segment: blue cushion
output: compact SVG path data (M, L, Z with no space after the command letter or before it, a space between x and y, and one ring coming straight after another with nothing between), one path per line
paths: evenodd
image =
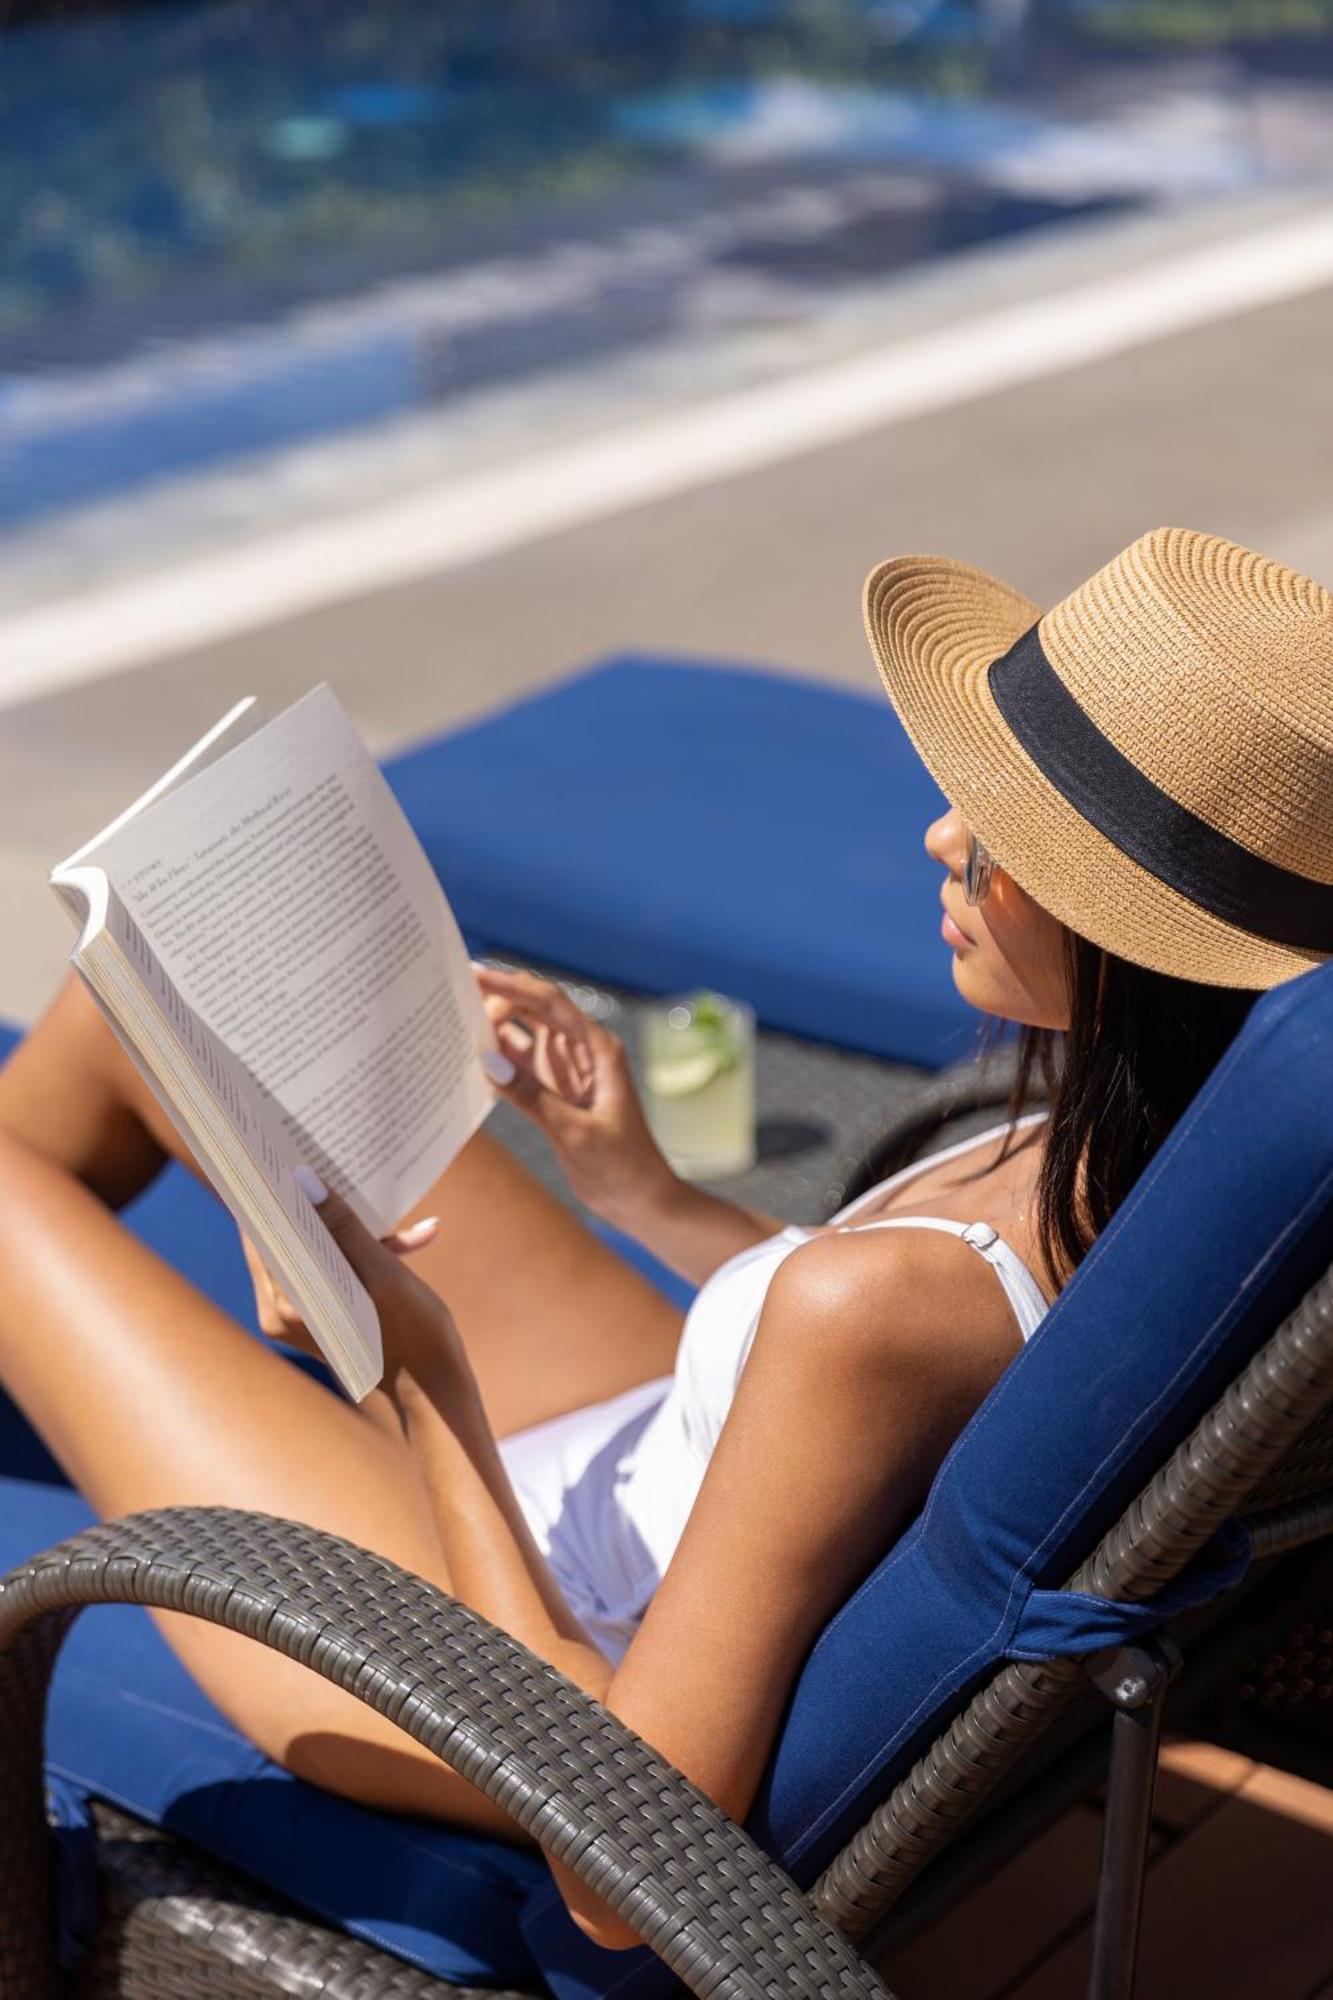
M1059 1645L1104 1643L1105 1630L1053 1622L1051 1597L1155 1468L1333 1257L1333 964L1265 994L1228 1053L1029 1343L956 1443L917 1522L822 1633L803 1671L749 1824L804 1884L811 1880L968 1695L1003 1661ZM544 1886L525 1914L525 1934L560 2000L630 2000L679 1990L647 1952L611 1956L588 1945ZM1235 1575L1234 1548L1221 1550L1221 1573Z
M768 1024L906 1061L938 1065L967 1054L977 1022L952 987L950 954L939 938L938 872L921 849L924 828L942 809L942 799L884 698L762 672L628 658L595 668L481 723L415 749L385 767L475 949L491 946L645 989L670 990L706 983L749 1000Z

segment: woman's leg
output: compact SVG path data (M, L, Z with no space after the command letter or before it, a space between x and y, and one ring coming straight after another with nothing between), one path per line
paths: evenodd
M599 1240L484 1129L473 1138L412 1214L440 1214L439 1237L414 1258L414 1267L448 1302L464 1337L492 1427L500 1437L671 1372L682 1323L679 1311ZM77 978L71 975L52 1007L0 1072L0 1129L7 1129L78 1177L115 1207L133 1197L182 1143Z
M146 1249L73 1177L0 1131L0 1381L101 1516L171 1505L225 1505L293 1518L360 1543L447 1590L450 1581L423 1488L406 1443L251 1337ZM299 1774L358 1800L513 1834L513 1826L484 1799L380 1717L306 1669L242 1638L179 1614L156 1614L173 1648L212 1699L265 1752Z

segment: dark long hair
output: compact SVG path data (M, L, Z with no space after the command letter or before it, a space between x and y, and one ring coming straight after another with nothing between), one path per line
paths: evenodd
M1036 1192L1036 1220L1040 1245L1050 1271L1062 1285L1071 1275L1238 1031L1258 996L1253 990L1205 985L1148 970L1106 951L1066 928L1065 953L1070 1009L1068 1030L1023 1027L1018 1042L1016 1074L1008 1108L1010 1125L999 1158L1007 1158L1015 1142L1014 1123L1043 1088L1052 1101ZM1000 1026L989 1024L983 1038L993 1044Z

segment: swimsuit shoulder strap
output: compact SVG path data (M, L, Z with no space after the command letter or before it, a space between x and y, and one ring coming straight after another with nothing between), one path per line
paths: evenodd
M983 1222L962 1223L950 1218L922 1216L897 1216L845 1227L845 1233L906 1226L931 1228L952 1234L966 1242L995 1267L1018 1322L1022 1339L1026 1343L1048 1310L1048 1302L1025 1263L991 1225Z

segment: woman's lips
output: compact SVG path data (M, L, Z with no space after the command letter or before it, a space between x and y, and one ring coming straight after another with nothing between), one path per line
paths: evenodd
M975 941L959 928L946 909L942 917L941 926L941 935L944 941L954 949L968 949L974 946Z

